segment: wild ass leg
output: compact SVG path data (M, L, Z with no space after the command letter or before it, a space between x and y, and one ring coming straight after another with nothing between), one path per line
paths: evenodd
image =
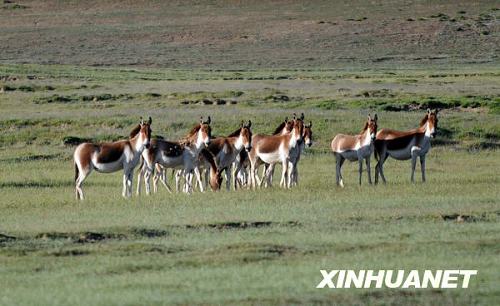
M160 181L165 188L166 188L169 193L173 193L172 188L171 188L166 180L166 175L167 169L162 167L156 167L157 171L153 171L154 175L153 176L153 192L157 194L158 188L158 181Z
M152 172L153 182L153 192L156 193L157 193L158 189L158 180L163 178L164 174L166 171L166 169L161 166L159 165L161 164L156 164L155 166L154 164L153 170L156 170Z
M176 192L180 192L180 183L181 177L183 173L183 170L179 170L175 171L175 178L176 188Z
M292 184L295 186L299 185L298 184L298 163L296 163L293 168L292 177Z
M362 178L363 158L362 159L359 155L358 157L359 171L359 183L360 187L362 183Z
M76 199L84 200L83 188L82 188L84 180L86 179L91 172L92 169L90 168L88 169L79 169L78 177L77 178L75 183L75 187Z
M255 190L255 189L257 186L257 174L258 168L260 164L260 160L257 156L256 158L253 162L251 159L250 164L250 184L251 188Z
M185 193L189 193L190 189L190 183L192 182L191 179L191 175L190 171L185 171L184 176L184 181L183 192Z
M150 186L151 176L154 175L154 168L150 167L147 167L144 172L144 182L147 196L148 195L150 195ZM138 178L138 186L140 182L139 181L140 175ZM143 172L143 169L141 169L141 172Z
M267 177L267 181L266 183L268 187L272 187L272 183L273 181L274 175L276 164L270 164L268 170Z
M190 169L189 171L186 171L185 176L185 193L191 194L193 191L193 183L194 169Z
M269 166L269 164L264 164L264 168L263 169L261 178L258 177L258 174L257 176L258 184L261 188L263 185L268 188L267 177ZM265 185L263 184L265 183ZM267 181L264 181L265 180Z
M167 181L166 180L166 175L162 175L161 177L160 175L160 180L163 185L167 190L170 194L171 193L173 192L171 187L169 186Z
M158 189L158 180L162 180L161 179L163 175L164 169L162 169L158 171L153 175L153 192L156 193L157 193Z
M131 198L133 191L133 168L132 168L128 170L127 181L127 197Z
M287 188L288 184L287 180L288 166L288 161L286 160L282 162L282 174L280 183L280 187Z
M239 163L235 163L237 164L233 164L232 169L233 186L234 190L237 190L239 182L238 178L238 174L240 170L240 168Z
M122 196L126 198L130 197L132 192L132 176L133 172L132 171L133 169L126 168L124 169L123 182L123 187Z
M291 188L292 186L293 180L292 182L293 176L293 175L295 168L294 163L288 162L288 167L287 171L288 177L287 188Z
M145 163L141 165L140 166L138 173L137 182L137 187L136 192L137 196L139 196L141 192L141 180L142 178L145 174Z
M242 188L246 186L247 188L250 187L250 178L249 169L248 169L244 167L240 167L240 168L236 175L237 179L235 180L237 183L238 188Z
M424 155L420 156L421 171L422 175L422 182L425 182L426 181L425 166L426 165L425 161L426 156Z
M196 181L199 187L200 191L200 192L204 192L204 187L203 183L201 179L201 176L200 171L198 167L195 167L194 170L193 169L196 179Z
M269 164L264 163L264 168L262 172L262 176L260 178L258 174L258 169L256 172L256 182L259 187L269 187L267 180L267 176L269 169ZM259 165L260 167L260 162Z
M256 166L255 164L251 164L250 171L250 187L253 189L257 188L256 187Z
M126 198L127 196L127 183L128 177L126 172L124 170L123 179L123 183L122 196Z
M417 157L418 157L416 153L412 149L411 158L411 182L414 183L414 175L416 168Z
M380 178L381 177L384 184L386 183L386 179L383 170L383 166L385 162L389 156L388 154L384 153L384 155L380 155L379 158L379 160L376 165L375 170L376 168L375 184L378 184L378 174L380 174Z
M230 191L231 189L231 182L232 178L231 174L231 169L228 168L230 167L226 167L224 170L226 175L226 187L227 191Z
M265 185L266 189L268 187L272 187L272 182L274 174L275 166L275 164L265 164L266 171L263 177L263 181L261 182L265 183ZM280 184L281 186L281 181ZM265 182L264 181L265 178Z
M366 159L367 172L368 178L368 182L371 186L372 183L371 174L370 157L370 154Z
M339 153L335 153L336 161L336 184L341 187L344 187L343 181L341 173L341 169L345 159Z

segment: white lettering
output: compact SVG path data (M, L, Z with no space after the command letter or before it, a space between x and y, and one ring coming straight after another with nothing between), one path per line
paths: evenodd
M434 274L432 270L425 270L424 273L422 281L422 288L428 288L428 284L430 283L431 284L431 288L440 288L441 279L443 271L441 270L436 270L436 274L435 272Z
M371 288L371 284L374 280L375 282L375 288L381 288L383 283L384 279L385 270L380 270L379 269L378 274L374 275L374 271L372 270L367 270L367 274L366 275L364 284L364 288Z
M458 279L459 270L445 270L443 276L442 281L441 288L457 288L457 284L456 282ZM452 276L452 274L456 274L458 276Z
M329 273L325 270L320 270L321 273L323 277L323 280L318 284L316 288L323 288L327 285L330 288L335 288L335 287L332 281L333 277L337 274L339 270L333 270Z

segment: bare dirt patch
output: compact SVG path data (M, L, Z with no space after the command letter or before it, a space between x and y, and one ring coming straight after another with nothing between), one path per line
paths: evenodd
M252 222L248 221L242 221L240 222L234 222L214 223L210 224L188 225L184 226L188 229L216 229L220 230L235 229L241 229L258 228L276 226L285 226L289 227L298 226L301 224L297 221L290 221L282 223L281 222L263 221L256 221Z

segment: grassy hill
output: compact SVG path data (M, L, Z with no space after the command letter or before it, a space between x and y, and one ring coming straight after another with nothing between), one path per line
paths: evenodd
M422 0L408 1L161 1L32 1L13 0L0 5L0 63L74 64L96 66L147 66L177 68L211 68L228 69L257 68L308 68L425 67L445 67L471 65L499 65L499 6L497 1L426 1Z

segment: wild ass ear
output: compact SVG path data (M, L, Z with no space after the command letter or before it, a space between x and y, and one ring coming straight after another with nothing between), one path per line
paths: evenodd
M140 120L140 125L143 125L144 123L143 117L141 115Z
M428 108L427 111L428 114L432 113L431 112L430 108Z
M374 121L378 121L378 117L376 113L374 116Z
M247 128L250 128L252 124L251 120L249 120L247 126Z
M304 113L301 113L301 115L300 119L303 120L304 120L305 116L304 117Z
M285 117L285 118L284 122L287 123L288 121L288 117Z
M153 118L149 117L148 124L151 125L152 123L152 119Z
M368 117L368 121L371 121L371 114L369 112Z
M296 113L293 113L293 120L296 120Z
M245 126L244 121L245 120L242 120L240 126L242 128Z
M210 124L211 122L211 118L212 117L208 116L207 124Z
M312 126L312 121L310 121L309 124L309 128L313 127Z
M201 116L200 119L200 124L203 124L203 116Z

